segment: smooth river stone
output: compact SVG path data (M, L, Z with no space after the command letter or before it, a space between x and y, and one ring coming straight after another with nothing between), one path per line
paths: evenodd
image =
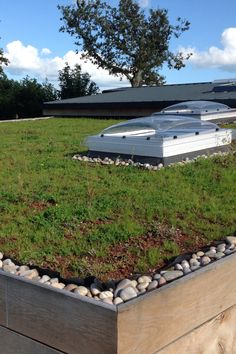
M182 272L183 268L182 265L178 263L176 264L175 265L175 270L181 270Z
M118 305L124 302L123 301L120 297L118 297L114 299L113 303L114 305Z
M38 281L41 283L45 283L50 281L50 277L47 275L43 275L41 279Z
M190 268L195 267L200 265L200 262L196 259L191 258L189 262L191 266L192 267Z
M10 273L15 274L16 274L17 270L16 272L16 266L13 264L8 264L4 265L3 263L3 270Z
M137 285L137 289L140 291L142 291L142 290L147 288L149 284L149 282L143 282Z
M78 286L78 287L74 289L73 293L78 294L82 296L86 296L88 292L88 289L86 287L82 286Z
M57 278L54 278L50 279L50 281L51 284L55 283L59 283L59 279Z
M191 258L196 260L198 258L197 254L194 253L194 255L193 253Z
M139 296L144 294L145 292L146 294L146 289L141 289L138 293L137 295Z
M186 267L190 268L190 265L188 261L187 260L183 260L181 263L181 264L183 268L188 268Z
M92 298L93 296L90 291L89 289L88 292L86 296Z
M149 283L153 280L152 279L150 276L142 275L144 276L140 276L137 280L139 284L144 283Z
M163 275L165 279L167 282L170 281L171 281L183 276L183 272L181 271L173 270L175 271L169 271L165 272L165 274Z
M102 300L107 298L111 298L112 300L113 296L113 293L110 291L104 291L99 294L99 298Z
M183 271L184 275L185 275L189 273L191 273L191 269L188 267L183 267Z
M217 246L217 252L224 252L226 248L226 244L224 243L220 244Z
M65 284L63 283L52 283L51 286L55 288L62 289L66 288L65 287Z
M149 291L156 289L158 286L158 281L156 280L152 280L154 281L150 282L147 288L148 292Z
M2 260L4 255L2 254L4 253L0 252L0 260Z
M205 252L205 256L212 258L215 258L216 253L216 249L215 251L210 251L212 250Z
M130 286L127 287L121 290L119 298L120 297L124 302L134 298L137 297L137 294L134 288Z
M14 264L11 259L7 258L9 259L6 259L3 261L3 265L14 265Z
M17 272L18 275L20 275L24 272L29 270L31 269L27 266L25 265L21 265L23 266L20 266Z
M113 301L112 298L109 297L107 298L102 299L102 302L105 303L112 305L113 305Z
M134 287L135 288L138 284L139 283L135 280L131 280L131 281L130 285Z
M215 254L215 258L216 260L220 259L225 256L225 253L221 252L218 252Z
M0 262L0 268L2 268L3 264L1 259Z
M203 256L201 259L201 263L202 265L206 265L210 263L211 261L211 259L207 256Z
M21 273L21 276L26 278L28 279L32 279L38 277L39 275L38 271L35 269L29 269L31 270L26 270L26 271Z
M229 237L225 237L227 238L225 239L227 243L231 244L236 245L236 237L234 236L227 236Z
M71 292L77 288L78 288L78 285L74 284L69 284L65 286L64 290L67 291Z
M234 248L233 250L229 249L226 249L224 253L226 254L224 255L229 255L235 252Z
M124 279L122 280L121 280L118 284L114 293L114 297L120 296L120 294L121 290L122 290L128 287L131 287L136 288L133 285L132 281L129 279Z
M92 283L90 287L90 290L93 296L96 296L100 294L102 290L100 286L98 284Z
M198 257L201 257L205 255L206 254L202 251L198 251L197 254Z
M153 279L155 280L159 280L161 277L162 276L158 273L156 273L155 275L154 273Z
M161 276L158 281L158 283L160 287L166 284L166 279L162 276Z

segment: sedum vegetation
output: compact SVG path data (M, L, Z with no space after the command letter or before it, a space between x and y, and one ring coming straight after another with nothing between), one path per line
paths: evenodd
M78 276L94 275L102 278L117 277L138 271L146 272L151 270L178 254L212 242L235 232L236 218L235 206L236 184L235 154L205 160L201 159L195 163L161 170L157 172L142 170L130 167L101 166L91 165L72 160L73 154L85 151L84 138L112 124L113 121L86 119L58 119L10 123L0 123L0 250L22 262L30 263L60 271L63 276Z

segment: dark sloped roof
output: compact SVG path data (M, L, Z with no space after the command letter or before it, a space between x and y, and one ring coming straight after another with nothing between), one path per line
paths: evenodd
M235 83L224 84L216 82L205 82L203 83L182 84L146 87L134 88L123 88L115 90L109 90L100 94L89 96L79 97L49 102L45 102L46 106L54 105L58 106L63 105L86 105L111 104L143 102L143 103L154 102L178 102L192 100L210 100L215 101L236 100L236 91L232 89L233 85L235 88Z

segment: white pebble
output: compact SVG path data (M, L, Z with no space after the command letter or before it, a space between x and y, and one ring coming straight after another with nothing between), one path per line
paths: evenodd
M120 297L123 301L127 301L133 298L137 297L137 294L134 288L130 286L128 287L127 287L121 290L119 298Z
M91 290L92 295L96 296L100 294L102 290L99 286L100 285L98 285L94 283L92 283L90 287L90 292Z
M150 291L157 288L158 286L158 281L157 280L153 280L153 281L149 283L147 290Z
M38 271L35 269L29 269L31 270L27 270L23 272L20 274L21 276L26 278L28 279L32 279L39 276Z
M102 302L105 303L113 305L113 301L112 298L109 297L107 298L102 299Z
M117 305L123 303L123 301L120 297L116 297L113 302L114 305Z
M74 289L73 293L78 294L82 296L86 296L88 292L88 289L86 287L82 286L78 286L78 287Z
M11 259L7 258L9 259L6 259L3 261L3 265L14 265L14 264Z
M158 273L156 273L155 275L154 273L153 279L155 280L159 280L161 277L162 276Z
M158 283L160 287L166 284L166 279L165 278L161 276L159 280L158 279Z
M60 289L64 289L65 288L65 284L63 283L55 283L57 282L53 283L52 284L51 283L52 287Z
M50 279L50 281L51 284L55 283L59 283L59 279L57 278L54 278Z
M67 291L71 292L77 288L78 288L78 285L74 284L69 284L65 286L64 290Z
M152 278L149 276L144 275L140 277L137 279L137 280L139 284L144 283L148 283L152 281Z
M203 256L201 259L201 261L202 265L206 265L210 263L211 261L211 259L207 256Z
M204 256L204 252L202 251L198 251L197 254L198 257L200 257Z
M110 291L104 291L99 294L99 298L102 300L108 298L113 298L113 293Z
M139 291L143 291L142 290L147 288L149 284L149 282L141 282L143 283L139 283L137 286L137 288Z
M183 268L181 264L177 263L176 265L175 263L175 269L178 270L183 270Z
M41 279L38 281L41 283L45 283L50 281L50 277L47 275L43 275Z
M183 271L184 275L185 275L189 273L191 273L191 271L190 267L183 267Z
M190 268L189 262L187 260L183 260L181 263L181 264L183 268L188 268L186 267Z

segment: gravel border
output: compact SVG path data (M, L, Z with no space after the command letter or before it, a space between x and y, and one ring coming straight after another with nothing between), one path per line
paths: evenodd
M112 305L118 305L140 296L155 289L159 288L173 281L221 259L236 252L236 236L228 236L223 241L219 242L215 245L202 250L197 251L196 253L178 256L167 269L154 272L153 274L138 275L134 278L130 279L126 278L119 281L111 280L103 283L97 278L91 277L90 285L86 284L86 280L80 280L77 282L70 282L57 277L51 277L47 274L43 274L43 270L32 268L27 265L20 265L9 258L4 257L4 253L0 252L0 269L7 273L13 274L37 283L42 283L50 287L59 289L65 291L71 292L80 296L84 296Z
M226 156L230 154L235 154L236 152L236 151L230 151L226 152L216 152L209 155L200 155L192 159L186 157L183 161L169 164L170 165L164 166L161 162L157 165L152 165L148 163L145 163L135 162L131 159L129 159L125 160L118 157L116 159L112 159L108 157L103 158L95 157L90 157L87 155L75 154L72 158L72 159L77 161L91 163L101 165L111 165L127 167L130 166L145 170L158 171L164 168L179 166L183 166L189 163L193 163L201 159L205 159L212 158L219 156Z

